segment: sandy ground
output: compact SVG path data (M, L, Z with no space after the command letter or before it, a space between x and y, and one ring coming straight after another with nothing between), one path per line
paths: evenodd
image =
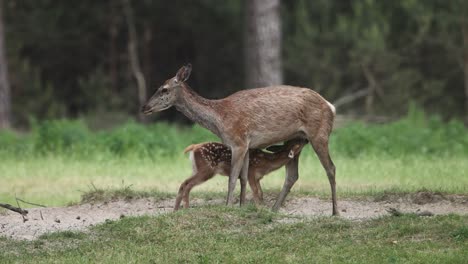
M88 227L108 221L130 216L149 215L157 215L172 212L173 199L158 201L150 199L138 199L127 201L121 200L103 203L75 205L76 206L49 208L32 208L28 209L27 221L23 221L21 215L10 211L0 214L0 235L15 239L33 240L46 233L61 231L85 231ZM364 220L389 214L388 209L394 208L401 212L434 215L453 213L457 214L468 215L468 196L457 196L453 195L447 196L424 192L403 196L386 196L377 200L373 198L363 199L343 199L339 200L340 217L353 220ZM305 217L331 216L331 202L314 197L302 197L298 198L290 198L279 212L287 215ZM207 201L196 199L190 204L194 207L209 203L224 204L222 200ZM268 199L267 205L272 204L274 200Z

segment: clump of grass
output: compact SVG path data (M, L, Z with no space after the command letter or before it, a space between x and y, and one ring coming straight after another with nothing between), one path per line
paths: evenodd
M465 225L458 228L453 232L451 234L452 236L455 240L463 242L464 241L468 241L468 225Z
M62 232L57 232L49 233L41 235L38 239L41 240L48 240L67 239L74 239L81 240L85 238L86 238L86 236L83 232L65 231L60 231Z
M91 183L90 190L85 192L81 195L81 199L80 203L87 203L108 202L118 200L128 200L144 198L152 198L158 200L167 199L172 197L173 195L169 193L162 192L154 190L155 191L139 191L133 190L131 185L125 186L120 187L122 188L110 189L97 188L94 184Z

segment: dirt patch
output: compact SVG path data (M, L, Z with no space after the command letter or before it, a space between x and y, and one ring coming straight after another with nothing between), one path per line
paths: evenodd
M428 203L415 202L411 197L394 200L378 200L380 201L361 199L357 200L345 199L340 200L338 205L341 217L354 220L363 220L383 216L389 214L389 210L393 208L402 213L406 213L425 214L429 213L435 215L448 214L452 213L466 215L468 214L468 203L463 199L450 199L446 198ZM296 199L290 200L280 211L286 214L302 216L324 216L331 215L331 202L313 197L305 197Z
M103 203L76 205L67 207L45 208L29 208L28 221L24 222L19 214L12 212L0 213L0 235L15 239L33 240L46 233L61 231L84 231L89 227L110 220L116 220L127 216L156 215L172 212L174 200L170 199L157 201L148 198L129 200L120 200ZM404 196L391 196L377 199L343 199L339 201L340 214L344 219L363 220L390 214L388 210L393 207L400 212L407 213L429 212L435 215L453 213L457 214L468 215L468 196L431 195L415 193ZM279 212L284 214L301 217L331 216L331 202L314 197L290 198ZM212 200L208 201L196 199L191 203L195 207L205 204L224 204L224 200ZM274 201L270 198L267 202L267 206L271 206Z

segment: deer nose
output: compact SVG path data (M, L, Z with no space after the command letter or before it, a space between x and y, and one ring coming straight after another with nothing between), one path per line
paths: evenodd
M147 105L143 105L141 108L141 112L146 113L150 111L151 110L149 106Z

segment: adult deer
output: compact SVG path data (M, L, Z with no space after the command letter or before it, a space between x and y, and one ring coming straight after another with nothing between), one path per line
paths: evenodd
M335 167L329 155L328 144L329 136L332 130L335 113L335 107L312 89L280 85L239 91L225 98L217 100L209 100L198 95L186 84L191 72L191 65L189 64L179 69L175 77L169 79L162 85L142 108L143 113L149 114L167 109L173 106L193 121L208 129L219 137L225 145L229 146L232 152L231 171L229 178L227 204L232 205L234 200L233 193L237 179L241 174L241 195L240 200L241 206L245 201L245 192L249 163L249 149L265 147L278 142L285 141L295 138L304 138L310 142L327 174L331 187L333 211L333 215L338 215L338 211L336 198ZM294 157L286 166L286 179L279 196L272 209L278 210L291 188L298 178L298 158Z
M174 210L178 210L183 199L185 208L189 208L189 195L192 188L210 179L217 174L229 176L231 169L231 151L229 147L223 144L214 142L203 143L190 145L184 151L184 153L190 152L190 159L192 163L192 176L185 180L180 186L176 200ZM290 140L287 144L280 146L272 146L266 149L273 152L271 153L256 149L249 150L249 162L248 181L252 191L256 204L261 204L263 201L263 192L259 181L266 175L278 169L286 164L295 157L300 155L301 150L308 141L302 140Z

